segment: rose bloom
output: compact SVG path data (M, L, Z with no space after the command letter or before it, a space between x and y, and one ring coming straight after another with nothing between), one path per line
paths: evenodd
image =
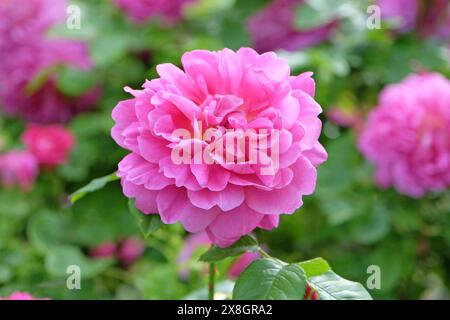
M398 24L396 31L400 33L407 32L416 29L421 37L431 37L445 41L450 41L450 4L448 0L392 0L379 0L375 3L380 7L382 18L388 20L395 20Z
M117 247L115 243L111 241L100 244L90 250L89 251L89 255L94 258L112 258L116 255L117 249Z
M139 238L129 237L122 242L118 251L118 257L121 262L123 266L127 267L134 263L139 257L141 257L145 250L145 245Z
M98 96L98 89L93 89L77 99L66 96L59 91L56 86L57 76L51 69L57 65L66 64L76 68L87 70L91 68L91 64L85 44L76 41L56 39L47 39L46 32L55 25L65 21L67 3L63 0L31 0L27 1L5 0L0 2L0 105L7 114L24 116L29 121L44 123L55 122L66 122L76 113L87 110L91 106ZM33 88L33 80L39 76L43 82Z
M37 176L39 172L38 162L34 156L27 151L22 151L14 150L0 156L0 185L7 187L11 187L17 185L24 191L30 191L34 185Z
M257 252L246 252L240 256L231 266L228 272L228 275L230 278L237 279L244 270L255 260L259 258L260 258L260 254Z
M116 123L112 130L112 136L119 145L132 152L120 162L118 171L125 196L135 198L136 207L146 214L159 214L166 225L180 221L186 230L193 233L206 231L211 241L222 247L229 246L242 236L251 232L257 227L269 230L277 226L280 214L293 214L302 204L302 196L311 194L315 188L317 171L316 167L327 159L327 153L318 141L321 130L321 122L318 116L322 110L314 99L315 85L310 72L290 77L290 69L286 61L278 58L273 52L260 55L250 48L241 48L237 52L227 49L217 52L197 50L183 54L182 61L184 71L171 64L162 64L156 67L160 78L145 82L142 90L127 89L135 98L120 102L113 111L112 116ZM254 136L260 139L265 137L272 142L268 145L247 145L239 148L238 157L243 155L244 161L228 161L227 156L205 151L205 160L200 163L177 163L171 156L187 146L206 150L223 142L235 139L238 131L255 131ZM278 169L268 174L262 161L250 161L248 157L248 146L264 158L264 151L278 156ZM225 134L216 141L210 140L200 134L208 128ZM180 138L172 133L180 129L191 132L196 138ZM277 158L263 159L274 169Z
M22 139L27 148L36 158L40 164L52 166L62 164L67 161L68 154L72 149L74 147L75 141L74 137L70 131L62 126L58 125L49 125L47 126L32 124L27 129L22 136Z
M9 296L5 298L1 298L0 296L0 300L49 300L49 298L36 298L34 297L30 294L31 293L15 291L17 292L14 292Z
M332 32L337 27L337 21L331 21L321 26L312 29L304 30L299 30L294 24L297 7L303 5L304 0L274 0L274 1L251 17L248 22L248 27L253 43L254 47L258 52L262 52L281 49L293 51L310 47L325 41L331 36Z
M376 181L379 186L384 188L394 186L401 193L414 197L421 197L428 191L440 191L446 189L450 184L450 81L441 75L436 73L410 75L400 83L387 86L381 93L379 99L379 105L370 114L359 140L359 147L363 154L376 166Z
M134 23L142 23L152 18L157 17L163 18L167 23L174 23L179 21L182 17L183 9L188 3L194 0L122 0L115 0L116 5L124 11L131 19Z

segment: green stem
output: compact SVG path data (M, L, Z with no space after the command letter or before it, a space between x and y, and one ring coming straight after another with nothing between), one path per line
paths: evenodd
M265 251L261 248L259 248L258 251L261 255L262 256L265 258L271 258L271 256Z
M214 300L215 290L215 263L211 262L210 264L209 262L209 277L208 292L208 296L209 300Z

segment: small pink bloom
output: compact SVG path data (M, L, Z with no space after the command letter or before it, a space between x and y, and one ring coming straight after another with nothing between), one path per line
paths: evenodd
M296 9L303 4L304 0L275 0L248 20L248 29L252 38L254 47L258 52L262 52L280 49L291 51L307 48L328 40L337 25L337 21L333 20L321 26L312 29L304 30L300 30L294 26L295 22Z
M27 151L11 151L0 156L0 185L7 187L18 185L25 191L30 191L34 185L37 176L39 172L39 169L37 159L32 154Z
M24 116L29 121L43 123L66 122L77 113L92 107L92 98L95 90L87 93L79 99L62 94L56 87L57 74L51 68L61 64L70 65L77 68L87 70L91 68L91 63L86 45L80 42L56 39L48 39L45 34L53 26L66 20L67 16L66 11L67 3L63 0L34 0L22 1L19 7L16 1L10 0L0 1L0 104L7 114ZM30 86L37 76L42 76L42 83L31 89Z
M377 0L376 4L380 7L382 18L395 21L399 24L396 29L397 32L402 33L416 30L420 36L425 38L430 37L438 39L442 41L450 41L450 2L447 0L432 0L428 1L414 0Z
M319 297L317 291L315 291L308 283L306 285L306 289L303 300L319 300Z
M165 224L181 222L187 231L195 233L205 231L213 243L223 247L228 246L258 227L269 230L277 226L280 214L293 214L302 204L302 196L311 194L315 188L317 172L316 168L327 159L327 153L318 141L321 131L321 121L317 116L323 111L314 98L315 84L310 71L297 76L291 76L289 65L272 52L261 55L249 48L241 48L237 52L227 49L216 52L200 50L185 53L182 58L183 70L171 64L162 64L157 67L160 78L145 82L142 90L125 89L135 97L119 103L113 111L112 116L116 123L112 130L112 136L119 145L131 152L119 164L118 172L125 196L136 199L136 207L146 214L159 214ZM233 162L226 158L230 152L224 152L223 144L234 140L238 132L251 132L253 138L270 140L272 144L250 144L250 150L260 156L257 162L251 161L249 147L241 146L239 155L232 154ZM174 154L186 148L203 151L204 159L197 163L189 156L188 163L176 161ZM222 135L216 140L206 137L210 130ZM176 133L180 131L186 132L191 137L179 137ZM213 152L214 148L220 149L221 153ZM192 157L202 156L201 152Z
M189 276L189 271L186 264L192 257L195 252L199 248L204 247L206 252L207 247L211 244L211 242L208 236L205 232L199 232L201 233L191 234L186 237L182 249L177 258L177 264L180 265L180 277L183 279L187 279Z
M31 124L23 134L22 139L27 148L36 158L40 164L53 166L62 164L66 162L69 153L73 148L75 141L74 137L70 131L62 126L58 125L52 125L44 126L35 124Z
M208 236L205 232L199 232L201 233L192 234L187 237L181 252L178 256L177 260L177 264L181 265L180 275L183 279L187 279L189 275L189 271L185 264L192 258L194 252L200 248L204 248L206 250L211 245L211 241ZM227 275L231 278L238 278L239 276L248 266L252 262L256 259L260 258L260 254L256 252L246 252L234 261L230 268Z
M260 258L260 254L257 252L246 252L237 259L231 266L228 272L229 277L232 278L238 278L243 271L255 260L259 258Z
M351 127L359 131L362 125L362 118L359 110L355 109L345 109L341 107L336 106L331 108L326 113L328 120L337 125L343 127Z
M117 247L115 243L113 242L105 242L92 249L89 251L89 255L94 258L113 258L115 255L117 251Z
M122 9L135 23L142 23L154 17L158 17L162 18L169 23L173 23L181 20L184 6L194 0L122 0L115 0L116 5Z
M428 191L441 191L447 189L450 185L450 81L438 73L427 73L425 74L413 74L409 76L400 83L387 86L381 93L379 99L379 105L370 114L359 140L359 147L362 153L375 165L376 171L375 179L378 185L384 188L393 186L400 192L413 197L421 197Z
M30 293L16 291L9 296L5 298L0 298L0 300L49 300L49 298L37 298L33 297Z
M389 20L395 20L399 24L397 30L401 32L406 32L412 30L416 25L417 16L419 11L419 4L420 0L378 0L377 4L380 8L382 18Z
M122 263L125 267L130 265L136 261L143 254L145 250L145 244L137 238L131 237L124 240L121 244L118 253L118 257Z

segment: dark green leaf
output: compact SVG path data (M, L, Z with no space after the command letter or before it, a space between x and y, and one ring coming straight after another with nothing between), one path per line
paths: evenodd
M236 243L229 247L225 248L220 248L215 246L211 248L198 259L201 261L208 262L212 262L219 261L226 258L231 257L237 256L245 252L249 251L253 252L258 250L259 246L258 242L252 235L247 235L240 238Z
M144 238L147 239L150 235L158 230L163 224L158 214L145 214L141 212L135 207L135 203L133 199L129 199L128 203L130 212L136 220L139 228Z
M105 186L110 182L114 181L119 180L119 177L115 174L117 173L113 173L106 176L92 180L90 183L78 190L73 193L69 196L69 198L72 204L84 197L87 193L91 193L101 189Z
M319 296L321 300L372 300L371 296L363 286L359 283L347 280L343 278L331 271L329 271L321 275L312 277L308 279L308 283L317 291Z
M233 300L288 300L303 299L306 287L306 277L304 271L296 264L286 264L278 260L272 259L258 259L253 262L241 275L237 281L233 291Z

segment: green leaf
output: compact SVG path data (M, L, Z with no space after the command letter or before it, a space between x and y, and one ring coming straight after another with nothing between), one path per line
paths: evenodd
M214 262L222 260L226 258L231 257L237 256L248 251L254 252L258 250L259 246L258 242L252 235L247 235L240 238L236 243L229 247L225 248L221 248L214 246L211 248L199 258L200 261L209 262Z
M158 214L145 214L141 212L135 207L135 203L133 199L129 199L128 205L130 213L131 213L137 222L139 228L144 238L147 239L150 235L158 230L163 224Z
M44 252L49 251L53 247L59 245L67 239L68 234L67 230L70 230L69 222L66 216L48 211L42 211L32 216L27 227L27 234L30 241L35 247Z
M347 280L343 278L331 271L329 271L321 275L312 277L308 279L308 283L317 291L321 300L372 300L371 296L363 286L359 283Z
M72 204L84 197L86 194L94 192L101 189L106 186L109 182L115 181L121 179L115 174L117 173L113 173L106 176L99 178L93 180L85 186L71 194L69 198Z
M60 246L54 248L50 251L47 254L45 263L47 271L52 275L58 277L67 277L67 270L68 266L75 265L80 268L82 278L88 278L96 275L102 272L110 266L113 262L113 260L107 259L100 259L92 260L83 255L79 248L71 246Z
M94 86L96 80L93 74L76 68L70 67L63 67L59 73L58 72L57 86L59 90L67 95L76 97L84 93Z
M306 287L306 276L304 272L298 264L286 264L278 260L272 259L258 259L253 262L241 275L237 281L233 291L233 300L299 300L303 299Z
M325 12L327 11L320 11L306 4L297 7L296 12L295 26L300 29L312 29L320 26L330 21L334 17L335 13L331 11Z
M41 89L46 83L51 75L57 71L58 67L58 65L52 65L52 66L45 68L40 72L32 79L27 84L25 88L25 90L26 94L31 96L32 95Z
M331 269L327 261L320 257L305 261L299 263L299 266L304 270L307 277L312 277L320 275L327 272L331 270Z

